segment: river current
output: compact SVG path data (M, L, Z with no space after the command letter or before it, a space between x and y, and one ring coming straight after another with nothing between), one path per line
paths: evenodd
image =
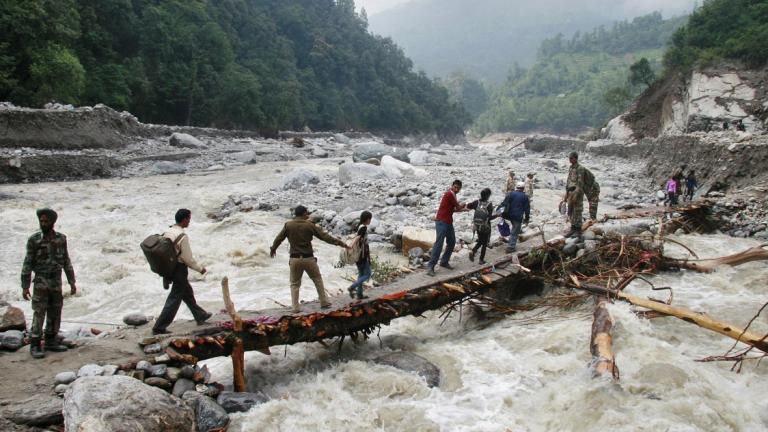
M768 401L765 397L768 364L746 363L741 373L730 372L731 363L701 363L694 360L727 352L732 340L674 318L640 319L624 304L613 304L610 309L616 320L614 347L622 378L617 382L591 378L589 344L592 308L590 303L572 310L530 311L488 325L454 314L442 324L438 312L395 320L366 342L326 348L317 343L274 348L271 356L247 353L249 386L272 399L246 413L233 415L232 431L373 430L412 431L759 431L768 429ZM191 280L199 303L208 310L221 309L220 279L228 275L237 308L257 309L289 304L287 246L282 246L276 259L269 259L268 248L285 218L273 212L238 213L220 223L204 217L232 194L245 194L273 187L280 179L274 169L311 164L311 162L243 166L215 172L184 175L35 184L2 185L0 237L0 295L32 316L29 303L21 300L19 277L26 238L38 228L34 209L49 205L59 212L58 230L67 235L80 293L65 300L63 330L96 327L107 329L131 311L157 316L166 296L158 278L150 272L138 245L143 238L170 225L176 208L188 207L193 213L189 234L193 252L210 273L203 277L193 273ZM674 305L707 312L714 317L743 327L766 300L767 262L757 262L734 268L722 268L708 275L685 272L660 274L652 282L674 288ZM431 389L416 375L366 361L382 351L400 349L414 352L434 362L442 371L442 385ZM720 256L756 245L754 241L717 235L688 235L675 237L704 257ZM331 267L339 249L321 242L315 242L328 291L335 295L343 294L350 270ZM230 362L223 360L208 361L216 380L231 382ZM666 298L638 283L629 288L634 294ZM302 299L317 297L310 281L304 279ZM335 164L312 164L316 172L335 172ZM756 319L755 330L768 331L768 315ZM192 319L183 305L176 319Z

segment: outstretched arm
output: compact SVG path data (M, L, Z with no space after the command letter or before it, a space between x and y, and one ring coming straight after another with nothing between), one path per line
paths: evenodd
M317 225L313 225L314 227L314 236L330 244L333 244L342 247L347 248L349 247L345 242L330 235Z
M276 254L276 250L280 245L287 237L287 232L286 225L284 225L283 229L279 232L277 236L274 240L272 245L270 249L270 257L274 258Z

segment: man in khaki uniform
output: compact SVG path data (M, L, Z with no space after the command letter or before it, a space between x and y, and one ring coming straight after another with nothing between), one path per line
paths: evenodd
M289 253L290 281L292 308L294 313L300 312L299 303L299 292L303 273L306 272L314 283L319 297L322 308L329 308L331 304L326 295L322 278L311 243L314 236L330 244L337 245L346 248L350 248L344 242L331 236L309 220L309 212L306 207L299 205L294 210L295 218L286 223L275 239L270 249L270 256L274 259L278 247L287 238L290 246Z

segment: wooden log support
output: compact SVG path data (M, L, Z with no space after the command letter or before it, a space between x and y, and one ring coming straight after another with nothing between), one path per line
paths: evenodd
M600 286L586 284L582 284L577 288L598 294L607 296L629 302L634 305L646 308L666 315L675 317L688 322L729 337L768 353L768 342L763 336L728 323L716 320L706 315L685 308L675 307L666 304L651 300L642 298L621 292L612 291Z
M611 301L605 297L595 297L594 317L593 321L591 337L590 348L593 358L591 365L593 370L593 377L610 376L615 380L619 380L619 370L615 362L615 356L612 349L612 337L611 332L613 325L613 319L606 307Z
M233 322L233 336L231 356L233 367L233 385L236 392L246 392L247 388L245 378L244 344L241 336L243 329L243 325L242 320L235 307L230 295L228 284L228 278L224 277L221 282L225 307Z
M691 270L704 273L708 273L713 271L719 266L723 265L736 266L754 261L761 261L768 260L768 250L766 250L768 243L766 243L753 247L739 253L734 254L718 258L698 260L699 261L677 260L665 258L665 265L672 266Z

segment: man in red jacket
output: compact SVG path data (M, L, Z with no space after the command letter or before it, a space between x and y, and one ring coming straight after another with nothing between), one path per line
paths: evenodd
M438 211L435 218L436 236L436 240L431 251L431 258L428 265L428 270L427 274L430 276L435 276L435 267L439 258L441 266L452 270L449 261L455 245L455 233L453 223L453 212L467 211L466 206L458 201L456 196L460 191L463 183L459 180L455 180L452 184L451 188L446 191L441 200ZM441 258L440 257L443 247L444 241L446 244L446 249Z

